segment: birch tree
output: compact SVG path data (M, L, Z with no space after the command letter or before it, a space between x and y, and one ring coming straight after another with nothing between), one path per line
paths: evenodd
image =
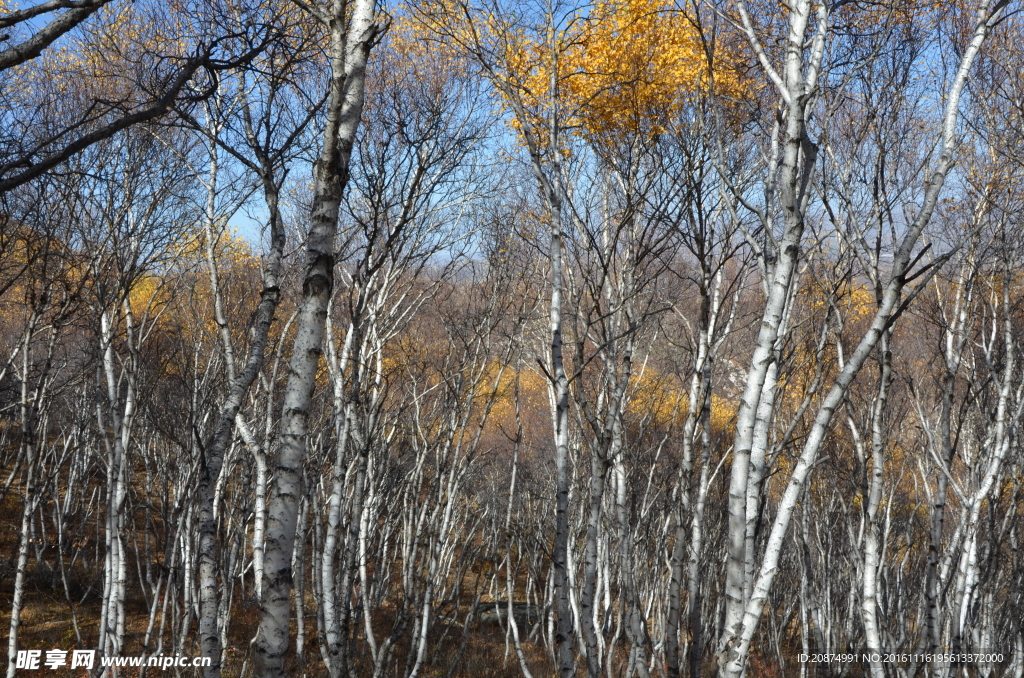
M862 337L819 406L812 427L789 478L747 601L742 565L745 555L747 489L757 414L797 262L807 214L808 190L818 149L808 136L809 107L818 85L829 27L830 7L805 3L792 7L782 74L775 70L744 4L738 5L744 29L759 61L779 90L786 132L780 141L779 202L785 227L779 242L764 315L737 419L735 447L730 481L729 526L729 557L726 592L727 600L725 625L719 647L719 666L725 676L738 676L743 672L754 633L777 570L780 552L792 514L836 410L852 381L885 332L938 269L935 264L913 271L921 256L914 253L919 238L930 220L954 158L960 97L983 42L1002 15L1007 4L982 2L974 13L974 24L946 97L939 136L938 155L932 162L917 215L893 245L893 266L869 330ZM907 282L924 275L904 300L903 296ZM816 25L811 29L812 8L816 13ZM806 48L807 30L813 30Z
M217 424L204 449L205 462L199 480L201 535L199 548L201 612L200 629L204 656L212 658L204 674L211 677L220 675L223 650L217 625L221 605L216 562L217 538L213 487L222 482L225 454L236 424L254 456L256 468L256 511L253 543L253 575L259 599L263 575L263 535L265 528L265 488L267 481L266 450L256 441L251 424L241 411L247 394L263 368L270 330L281 295L281 267L286 241L280 194L306 130L323 101L308 100L297 86L310 68L309 42L313 39L308 26L287 15L280 18L281 30L300 37L294 45L275 40L252 68L244 68L234 73L234 92L224 83L203 105L203 122L184 109L179 114L206 137L210 157L206 174L207 198L203 222L206 262L228 389ZM261 297L253 322L254 329L243 364L236 359L236 342L230 333L215 251L225 231L225 224L238 205L224 213L217 207L222 201L221 154L239 162L254 178L262 190L268 218L264 230L269 247L264 257Z
M303 290L282 413L275 477L268 504L264 579L259 632L256 639L256 673L263 678L284 675L284 655L288 645L292 560L298 504L301 493L301 470L307 444L309 407L322 349L325 324L334 278L335 239L341 202L348 179L349 163L363 108L367 58L384 26L377 19L376 3L371 0L358 0L350 6L339 0L329 6L301 5L328 31L330 76L321 149L314 167L314 186L309 228L305 244L306 257Z

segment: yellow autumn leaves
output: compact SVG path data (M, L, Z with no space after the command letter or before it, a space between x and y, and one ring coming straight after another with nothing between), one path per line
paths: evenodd
M456 44L476 54L498 86L503 105L528 118L511 122L518 131L526 122L538 131L547 128L553 110L558 109L558 126L580 136L614 143L657 136L684 122L696 99L712 94L729 101L750 99L754 86L742 76L745 70L739 51L723 33L713 37L674 0L602 0L564 16L536 16L532 21L489 5L475 5L462 0L436 0L412 10L419 24L416 29L435 34L440 50Z
M662 134L679 121L696 96L712 93L742 99L747 86L741 79L737 56L720 45L712 47L692 21L674 3L663 0L601 0L592 6L587 16L570 18L565 29L548 41L517 36L505 58L510 80L521 83L527 110L547 110L555 86L559 103L567 118L567 126L579 134L619 141L638 135L646 137Z
M738 94L742 88L736 69L722 54L714 54L700 33L684 15L675 9L675 3L658 0L604 0L595 6L593 19L584 25L577 47L567 54L567 67L573 75L566 82L568 95L579 110L580 124L591 134L620 134L634 130L643 134L656 134L664 131L670 120L680 117L683 109L694 94L711 92Z

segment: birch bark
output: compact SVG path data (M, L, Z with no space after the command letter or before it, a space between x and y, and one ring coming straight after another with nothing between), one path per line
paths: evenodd
M792 4L784 81L772 69L741 4L741 13L752 45L788 104L786 140L780 177L780 202L786 223L766 307L738 417L729 501L729 547L726 582L726 621L719 647L719 667L726 678L739 678L745 669L751 642L778 567L781 550L791 517L835 412L859 370L901 312L946 259L940 259L923 272L927 274L905 301L901 296L917 260L911 255L934 211L947 174L953 162L960 97L980 47L1001 16L1007 2L982 0L976 13L974 26L946 98L938 155L925 188L921 208L896 247L891 274L871 324L823 400L782 497L748 601L744 605L744 571L745 503L756 412L764 385L795 264L798 259L806 208L805 192L816 151L806 134L807 105L818 78L828 25L828 6L818 5L818 26L810 44L810 64L804 64L804 38L813 6L807 1Z
M333 0L329 10L312 10L329 31L329 53L331 72L323 142L314 169L314 186L310 228L306 243L306 259L302 294L280 426L278 455L273 487L268 502L260 624L256 639L256 674L261 678L277 678L284 675L284 660L288 642L292 578L291 564L301 486L301 471L307 443L309 408L321 355L328 306L333 286L334 248L341 200L348 178L349 162L363 107L367 58L382 27L375 22L376 3L372 0L357 0L350 6L342 0Z

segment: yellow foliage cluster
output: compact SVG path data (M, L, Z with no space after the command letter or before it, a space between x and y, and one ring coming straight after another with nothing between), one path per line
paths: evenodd
M514 436L517 430L516 409L516 399L518 395L524 427L538 426L539 430L545 430L547 422L543 415L549 411L548 386L546 378L536 370L526 367L508 366L503 372L498 362L489 364L483 383L487 389L497 386L493 393L494 403L487 424L487 430L494 434L501 432L506 436ZM485 398L476 404L481 413L484 405ZM527 432L527 439L531 435Z
M451 61L461 56L454 46L444 41L433 40L406 16L396 18L386 34L386 48L375 53L376 61L382 61L389 66L404 69L399 75L407 79L413 79L417 76L435 76L456 75L453 73L438 72L438 66L449 65Z
M651 368L647 368L642 375L632 377L631 396L626 409L631 419L641 419L650 414L650 424L659 428L671 426L683 427L689 408L689 395L680 387L668 382ZM732 427L738 408L738 402L712 393L710 405L710 426L713 431L726 431Z
M866 285L854 282L846 283L839 289L834 291L830 289L827 281L813 279L799 290L798 294L805 300L807 308L816 313L824 312L831 303L841 313L847 322L862 320L874 315L877 305L873 291Z
M172 247L180 269L176 274L154 273L143 275L133 281L127 299L137 323L144 323L154 328L158 334L170 337L202 352L219 350L218 327L215 318L213 293L206 268L205 237L193 230ZM213 242L228 323L233 336L239 337L243 333L253 300L252 282L245 277L259 268L259 261L248 242L230 230L226 230ZM166 374L181 374L188 371L189 365L176 363L173 355L163 366Z
M233 226L220 224L220 233L213 241L214 255L218 261L237 266L248 265L256 258L249 242L239 235ZM173 245L174 259L180 262L195 262L206 265L206 234L197 229L184 229L186 234Z
M696 95L712 93L729 98L743 99L748 85L741 79L738 58L720 43L713 49L696 26L667 0L599 0L587 15L570 21L568 28L545 40L530 37L521 32L504 38L507 46L504 57L509 81L518 87L525 110L540 118L556 94L571 128L580 135L616 142L662 134L680 121Z
M138 317L144 315L153 316L161 313L166 306L172 301L173 297L168 287L159 275L142 275L133 283L128 293L128 302L134 315Z
M575 75L566 82L569 95L579 112L580 122L589 134L662 133L669 120L679 117L691 94L711 92L741 96L743 87L729 55L713 54L698 30L675 9L675 3L662 0L603 0L595 5L592 19L586 23L576 47L567 54L567 68Z
M627 404L627 411L631 416L638 417L650 415L652 426L666 427L681 422L688 407L688 396L678 386L678 382L667 380L650 367L639 374L634 374L631 379L630 399Z
M742 76L744 69L739 53L722 34L709 41L696 21L670 0L601 0L558 21L549 16L536 25L455 0L433 0L417 9L418 32L435 35L430 47L444 50L455 44L477 54L498 86L504 107L518 109L511 124L518 132L526 122L542 136L554 104L560 109L560 125L585 138L614 144L658 136L682 124L695 99L712 93L729 101L750 99L755 86ZM546 145L545 138L536 138L537 144Z

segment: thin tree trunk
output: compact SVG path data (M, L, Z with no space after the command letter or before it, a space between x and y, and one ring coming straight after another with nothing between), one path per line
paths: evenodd
M345 2L334 0L331 16L320 16L329 31L331 76L323 144L315 165L311 223L306 242L306 260L301 301L280 426L278 455L273 488L268 502L263 595L256 645L256 675L260 678L282 678L288 644L292 556L299 498L302 494L301 475L307 443L309 409L322 350L327 312L333 287L334 247L341 201L348 177L349 161L363 106L366 62L380 28L374 21L375 3L371 0L357 0L348 13Z

